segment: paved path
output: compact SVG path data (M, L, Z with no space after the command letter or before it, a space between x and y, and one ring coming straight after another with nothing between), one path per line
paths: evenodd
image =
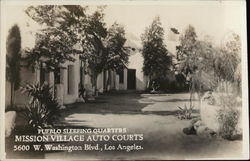
M46 153L45 158L51 159L54 158L77 159L129 159L179 159L213 157L237 157L237 155L241 150L242 141L228 141L220 139L214 139L204 138L194 135L185 135L181 130L188 125L190 121L184 120L180 120L175 116L177 108L177 106L183 106L188 101L189 95L187 94L150 95L144 94L124 94L114 95L113 94L100 96L95 103L77 104L73 106L69 110L64 113L64 119L61 123L69 126L98 128L117 127L126 128L128 133L133 134L143 134L145 139L141 142L135 142L142 145L144 149L139 151L126 152L124 151L90 151L82 151L69 153L67 152L62 152ZM70 141L68 144L71 145ZM81 143L76 143L80 145Z

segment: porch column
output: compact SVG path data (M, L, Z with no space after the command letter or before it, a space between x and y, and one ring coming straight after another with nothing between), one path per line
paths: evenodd
M127 69L124 69L124 90L127 90Z

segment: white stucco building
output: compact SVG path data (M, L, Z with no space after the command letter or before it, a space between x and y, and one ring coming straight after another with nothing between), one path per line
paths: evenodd
M91 81L91 76L83 72L81 78L80 73L81 63L77 54L75 57L76 61L72 62L67 62L61 65L61 67L55 72L46 73L43 69L39 68L33 72L23 66L20 72L21 74L21 83L27 82L33 84L38 83L42 83L46 82L51 86L53 86L54 95L56 96L60 104L69 104L73 103L77 101L79 97L80 80L82 77L82 83L86 91L87 95L94 95L93 87ZM143 66L143 59L142 55L139 51L141 44L140 39L128 35L126 45L132 47L136 49L129 57L129 63L121 73L117 73L114 71L104 71L98 75L97 80L97 89L99 93L103 93L105 89L110 90L137 90L142 91L146 89L148 79L144 75L142 70ZM15 104L18 106L22 106L28 103L28 99L27 95L20 92L21 91L16 91L15 100ZM177 44L177 40L176 35L171 35L170 31L170 37L167 41L167 46L171 53L175 55L175 47ZM10 105L10 83L6 80L6 105ZM108 78L109 76L109 81L107 84Z

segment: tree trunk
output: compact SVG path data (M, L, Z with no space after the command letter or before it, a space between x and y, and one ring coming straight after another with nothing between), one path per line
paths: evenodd
M150 75L148 81L147 85L147 89L151 88L150 87L151 80L151 76Z
M106 93L108 89L107 89L109 78L109 74L106 79L106 70L104 70L104 76L105 74L104 79L105 77L104 84L104 90Z
M11 95L10 104L12 109L15 103L15 95L14 84L15 83L11 82Z
M193 90L193 83L191 79L189 90L190 96L190 101L189 99L190 103L190 107L192 107L192 103L193 93L194 88Z
M93 77L92 86L94 90L94 94L96 97L97 87L97 74L95 73L94 72Z
M109 90L108 87L109 86L111 86L111 72L112 71L108 70L108 74L106 87L107 89L106 88L107 92Z
M13 83L11 83L10 88L11 95L10 100L10 105L12 108L13 104Z
M83 83L82 79L83 81L83 63L84 62L80 61L81 62L80 67L80 86L84 86Z

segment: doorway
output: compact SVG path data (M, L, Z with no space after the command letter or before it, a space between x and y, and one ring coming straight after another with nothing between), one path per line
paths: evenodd
M127 89L131 90L135 90L136 88L136 69L128 69L127 78Z

